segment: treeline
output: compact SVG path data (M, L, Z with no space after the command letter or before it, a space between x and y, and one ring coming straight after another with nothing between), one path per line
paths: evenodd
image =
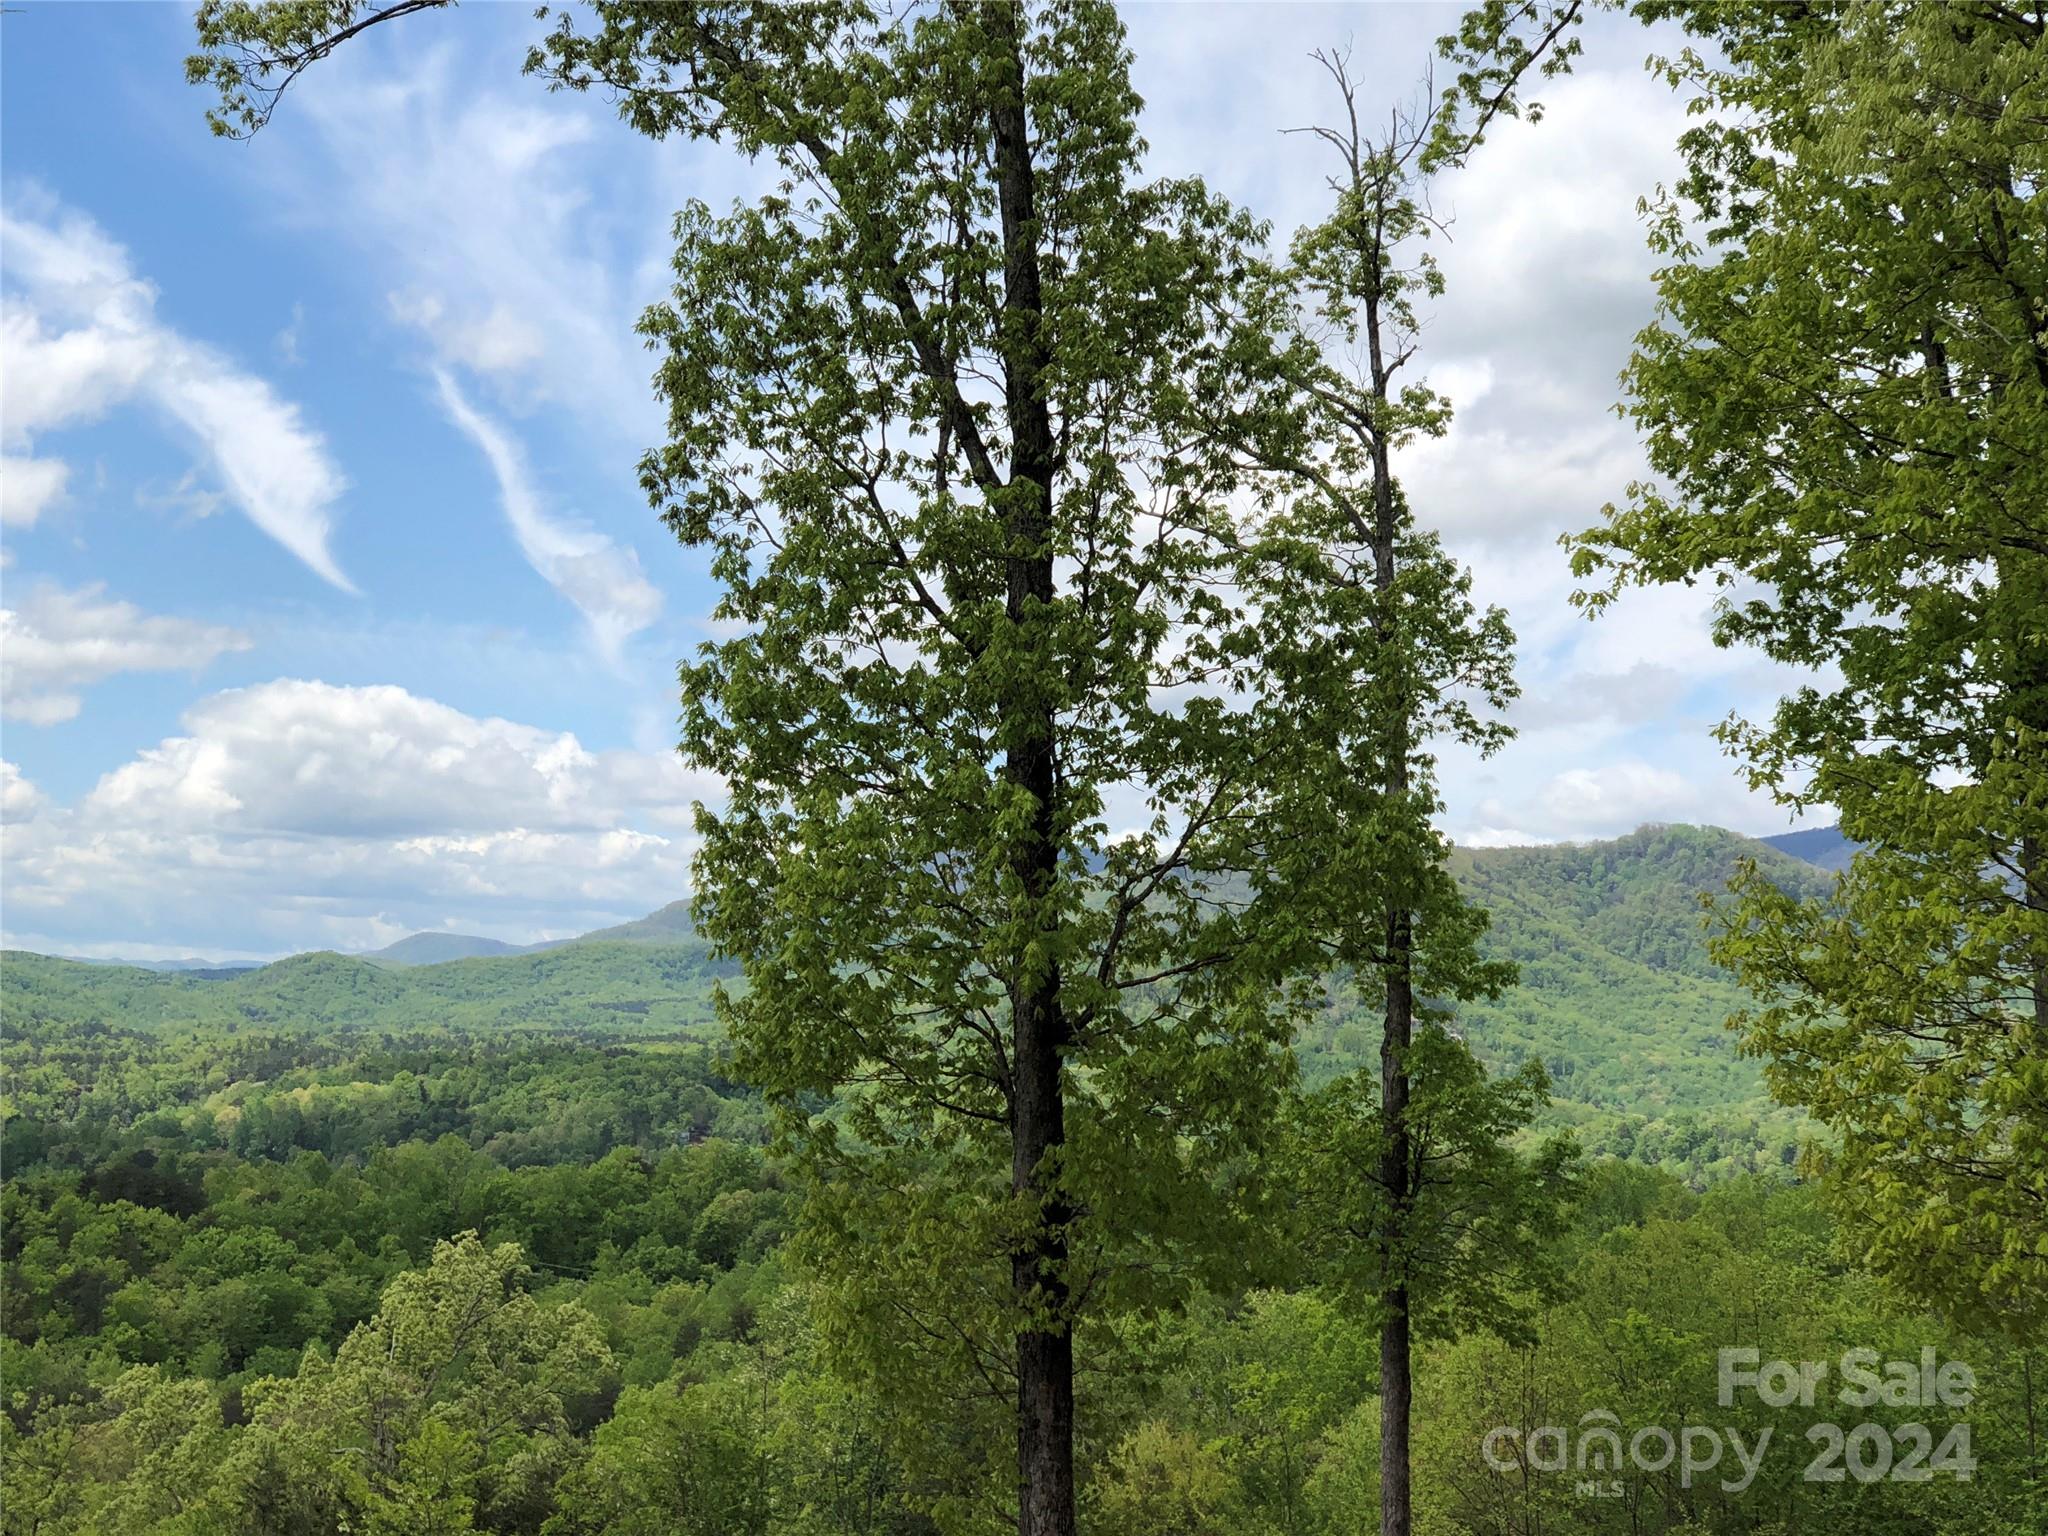
M0 1153L11 1176L45 1165L77 1169L109 1163L132 1151L171 1154L223 1151L246 1158L280 1158L303 1150L347 1160L404 1142L455 1134L507 1167L595 1158L621 1145L651 1150L713 1135L756 1141L765 1139L765 1111L727 1076L719 1051L684 1039L630 1045L609 1034L479 1035L445 1029L325 1033L309 1030L137 1029L10 1017L5 1102L0 1105Z
M0 999L18 1029L48 1024L202 1028L222 1032L357 1028L484 1031L588 1029L711 1037L713 983L736 975L736 966L712 959L700 939L676 942L586 941L536 953L458 960L428 966L396 967L328 952L295 955L251 971L162 973L115 965L92 965L10 950L0 971Z
M297 1033L279 1036L50 1028L10 1042L0 1356L8 1536L485 1531L915 1535L1001 1523L1000 1378L918 1373L916 1392L888 1391L841 1353L848 1298L787 1260L800 1202L764 1146L760 1103L725 1078L713 1052L680 1042ZM1518 1344L1480 1334L1427 1347L1414 1423L1418 1520L1449 1533L1798 1531L1853 1506L1859 1533L2009 1536L2041 1530L2041 1428L2048 1359L1917 1315L1837 1257L1817 1194L1785 1178L1720 1178L1701 1194L1668 1172L1602 1159L1579 1182L1567 1228L1538 1263L1552 1284ZM1317 1536L1358 1530L1377 1500L1378 1375L1371 1324L1305 1274L1286 1286L1209 1295L1086 1334L1078 1431L1086 1528L1110 1536ZM1967 1412L1976 1477L1820 1488L1801 1480L1828 1405L1785 1413L1716 1404L1717 1350L1747 1345L1793 1359L1830 1359L1855 1346L1914 1361L1924 1345L1974 1368L1983 1392ZM1773 1428L1776 1447L1738 1496L1677 1466L1604 1477L1486 1463L1490 1429L1579 1426L1604 1411L1626 1426ZM1647 1158L1776 1162L1732 1120L1706 1136L1622 1120L1585 1134ZM1929 1415L1901 1408L1854 1415L1889 1426Z
M279 1164L210 1153L200 1174L182 1158L23 1178L8 1191L5 1531L42 1536L495 1532L559 1536L917 1536L992 1522L1008 1492L976 1446L998 1384L964 1375L924 1406L865 1391L836 1366L830 1295L777 1262L787 1198L757 1149L715 1141L648 1159L623 1149L591 1164L506 1171L453 1139L389 1148L355 1169L306 1153ZM1831 1258L1829 1221L1810 1189L1745 1178L1695 1196L1668 1175L1607 1162L1591 1170L1555 1255L1564 1283L1524 1344L1477 1336L1428 1350L1414 1431L1418 1528L1445 1532L1719 1536L1851 1528L1862 1536L2018 1536L2044 1527L2040 1422L2048 1356L1942 1328ZM1375 1330L1313 1287L1250 1292L1136 1319L1090 1342L1078 1430L1086 1527L1105 1536L1339 1536L1369 1523L1378 1480ZM1830 1360L1857 1346L1916 1363L1924 1347L1972 1368L1980 1389L1966 1412L1900 1406L1767 1409L1753 1396L1717 1403L1717 1351L1746 1345L1771 1358ZM1847 1415L1891 1433L1914 1421L1967 1422L1974 1478L1811 1484L1808 1426ZM1707 1471L1609 1464L1585 1430L1611 1420L1624 1443L1643 1426L1773 1435L1746 1482L1735 1458ZM1500 1464L1504 1448L1546 1425L1567 1435L1564 1470Z
M685 1288L725 1298L699 1309L698 1328L728 1327L748 1276L772 1254L790 1222L789 1199L759 1148L716 1139L651 1157L623 1147L593 1162L507 1169L454 1136L382 1148L357 1165L308 1152L277 1163L218 1154L158 1159L146 1151L80 1176L50 1172L11 1178L4 1192L8 1409L18 1428L31 1428L46 1407L89 1396L97 1371L110 1362L150 1365L236 1393L265 1376L293 1376L307 1347L332 1351L371 1315L389 1283L426 1262L436 1244L465 1229L518 1246L529 1264L551 1276ZM672 1364L675 1334L661 1329L649 1338L650 1362L628 1379L660 1379Z

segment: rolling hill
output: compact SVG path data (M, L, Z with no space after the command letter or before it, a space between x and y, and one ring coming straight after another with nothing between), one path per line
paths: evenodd
M424 931L415 933L380 949L363 953L360 958L382 966L415 966L436 964L458 959L487 957L521 953L532 946L520 946L476 935Z
M670 903L641 919L587 933L575 942L604 941L662 944L697 941L696 930L690 916L690 904L686 899Z
M1661 825L1608 842L1458 851L1454 863L1462 885L1492 913L1491 951L1519 962L1522 983L1498 1001L1465 1007L1456 1027L1497 1068L1540 1059L1554 1079L1557 1119L1586 1127L1591 1139L1634 1132L1637 1123L1718 1127L1754 1141L1761 1125L1789 1146L1790 1117L1769 1103L1757 1064L1742 1057L1723 1023L1745 996L1706 956L1699 897L1724 885L1738 858L1754 857L1791 890L1818 893L1829 881L1822 865L1792 855L1809 851L1829 858L1832 845L1810 838L1784 850L1715 828ZM735 965L713 961L679 901L641 919L558 944L432 959L445 948L492 944L449 934L420 935L372 955L307 954L246 971L207 975L91 965L13 952L0 967L0 994L10 1031L46 1027L267 1030L574 1030L704 1039L715 1035L711 984L738 975ZM1376 1060L1378 1039L1371 1013L1341 978L1298 1044L1305 1075L1319 1081Z
M387 968L362 957L323 952L293 956L270 965L214 979L74 962L10 951L0 966L0 1001L10 1034L66 1026L94 1029L371 1030L399 1033L440 1027L476 1031L572 1029L703 1037L712 1027L711 986L715 977L736 975L736 968L712 961L700 940L689 944L577 943L524 954L462 959L430 965Z
M460 959L532 954L588 942L622 942L648 944L695 943L696 936L687 900L677 900L640 919L584 933L574 938L516 945L479 936L435 931L418 932L375 951L363 953L360 958L388 968L434 965Z

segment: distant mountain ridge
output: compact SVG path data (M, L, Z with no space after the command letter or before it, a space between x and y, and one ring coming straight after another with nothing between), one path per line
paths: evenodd
M526 953L465 958L428 965L386 965L329 951L294 955L262 967L203 978L196 974L81 963L10 950L0 965L0 1000L11 1032L61 1024L144 1030L200 1027L277 1030L373 1029L398 1034L435 1029L620 1031L706 1038L713 1027L712 984L737 974L737 967L713 960L702 942L666 944L601 941L564 944Z
M55 956L77 964L114 966L156 972L181 974L214 979L259 968L268 962L258 960L234 961L195 957L161 960L133 959L121 957Z
M1789 856L1831 871L1845 870L1860 845L1847 838L1838 825L1821 828L1805 828L1757 840Z
M567 938L521 945L477 935L424 930L355 957L379 966L403 968L438 965L460 960L533 954L591 942L626 942L642 944L688 943L697 941L688 899L674 901L644 917ZM1749 845L1759 844L1799 863L1830 871L1845 869L1858 845L1845 837L1837 826L1809 828L1753 839L1715 827L1692 830ZM1585 865L1600 856L1593 850L1618 850L1657 828L1647 827L1624 838L1583 843L1544 844L1521 847L1458 850L1458 856L1476 869L1503 866ZM225 962L196 958L162 961L77 958L77 962L189 975L211 981L262 968L261 962ZM1634 916L1618 913L1612 923L1626 929ZM1717 868L1714 886L1725 884L1726 874ZM1670 912L1662 914L1667 928Z
M640 919L587 933L573 942L612 941L661 944L696 940L698 936L688 900L677 900Z
M1556 1095L1553 1118L1603 1136L1635 1119L1690 1125L1673 1136L1705 1135L1702 1126L1784 1125L1787 1113L1769 1103L1757 1062L1742 1057L1724 1022L1750 999L1707 955L1700 896L1721 889L1741 859L1755 859L1786 889L1808 896L1828 888L1826 869L1770 844L1720 829L1671 824L1601 842L1455 851L1452 866L1463 887L1492 915L1487 950L1520 966L1521 983L1497 1000L1459 1008L1458 1031L1497 1069L1536 1059L1548 1068ZM717 1041L712 986L739 978L738 965L714 960L681 901L640 919L561 943L429 959L477 939L428 933L368 956L309 953L233 974L162 973L10 953L0 971L0 992L11 1028L81 1024L140 1030L192 1026L276 1030L561 1030ZM1331 978L1327 1005L1305 1024L1296 1046L1305 1077L1321 1082L1378 1058L1376 1011L1345 978Z
M359 957L378 965L403 967L433 965L460 959L531 954L589 942L621 942L661 944L693 941L696 937L688 900L677 900L640 919L584 933L573 938L518 945L474 935L422 930L377 950L362 953Z
M397 966L429 965L460 959L521 953L535 946L520 946L480 936L452 933L421 931L376 950L363 953L360 958L384 965Z

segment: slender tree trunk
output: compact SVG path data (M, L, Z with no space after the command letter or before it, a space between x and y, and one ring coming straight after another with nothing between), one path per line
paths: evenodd
M2024 1410L2028 1448L2028 1478L2036 1481L2043 1475L2033 1370L2033 1348L2029 1346L2021 1350Z
M1381 1070L1382 1115L1386 1136L1377 1172L1387 1204L1388 1219L1382 1237L1385 1271L1394 1282L1382 1297L1385 1310L1380 1333L1380 1432L1381 1536L1412 1536L1411 1482L1412 1348L1409 1288L1406 1283L1407 1248L1414 1196L1412 1142L1408 1118L1410 1082L1406 1059L1413 1031L1412 913L1398 906L1387 914L1385 938L1387 953ZM1389 792L1405 794L1407 786L1405 754L1389 777Z
M1380 1329L1380 1467L1382 1536L1411 1536L1410 1438L1412 1406L1412 1359L1409 1291L1405 1283L1396 1283L1382 1299L1386 1310ZM1404 1270L1411 1146L1407 1125L1408 1077L1404 1058L1412 1035L1412 998L1406 977L1389 975L1382 1053L1382 1107L1388 1134L1379 1170L1391 1217L1383 1237L1388 1249L1388 1272L1398 1274ZM1405 944L1406 913L1389 919L1390 946L1399 927Z
M2039 919L2048 920L2048 865L2044 865L2042 850L2038 840L2031 835L2024 835L2021 842L2020 859L2024 903ZM2048 955L2037 954L2034 959L2030 981L2032 1007L2038 1042L2048 1035Z
M1383 1239L1389 1280L1380 1340L1381 1410L1381 1536L1410 1536L1412 1523L1411 1483L1412 1347L1409 1287L1406 1282L1407 1250L1415 1190L1412 1141L1408 1117L1410 1086L1407 1058L1413 1031L1413 913L1397 891L1384 920L1385 994L1381 1067L1381 1102L1386 1138L1377 1172L1387 1204L1388 1219ZM1383 439L1374 447L1375 585L1390 603L1396 571L1396 516L1388 451ZM1412 725L1404 707L1391 723L1386 748L1384 790L1396 802L1408 794ZM1391 609L1381 615L1382 655L1398 656L1399 639ZM1377 370L1379 342L1377 323L1369 326Z
M1018 8L1001 0L982 9L997 75L991 114L1006 275L1001 348L1012 455L1004 522L1008 549L1007 617L1022 641L1003 710L1006 777L1035 802L1030 825L1011 850L1012 871L1039 925L1056 921L1048 909L1057 869L1057 747L1054 709L1031 637L1040 632L1054 593L1049 501L1055 467L1050 415L1041 386L1045 360L1034 173L1024 92L1023 48ZM1067 1277L1067 1226L1072 1213L1058 1190L1057 1155L1064 1142L1063 1060L1069 1033L1056 964L1021 964L1011 983L1013 1193L1037 1211L1030 1236L1012 1256L1012 1291L1032 1321L1016 1335L1019 1536L1075 1536L1076 1522L1073 1458L1074 1366Z
M1411 1536L1412 1321L1407 1269L1415 1175L1408 1111L1410 1091L1407 1057L1413 1034L1413 908L1397 888L1385 915L1383 972L1385 989L1381 1067L1381 1103L1385 1140L1377 1172L1388 1215L1382 1239L1387 1286L1380 1340L1381 1414L1380 1453L1381 1536ZM1383 424L1376 421L1372 446L1374 586L1384 601L1377 622L1381 656L1402 666L1400 637L1394 597L1399 521L1388 439ZM1414 725L1410 700L1401 697L1390 721L1384 745L1384 791L1397 804L1409 794ZM1365 311L1374 400L1384 409L1390 395L1392 374L1383 340L1380 295L1368 295ZM1368 250L1377 270L1384 260L1383 232L1375 225Z

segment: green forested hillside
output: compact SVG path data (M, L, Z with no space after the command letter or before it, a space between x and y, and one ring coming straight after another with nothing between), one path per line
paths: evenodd
M1748 838L1717 828L1658 825L1615 840L1539 847L1460 850L1454 860L1460 882L1491 915L1490 950L1520 966L1521 983L1496 1002L1467 1005L1456 1027L1496 1070L1537 1058L1552 1075L1554 1120L1576 1125L1587 1145L1692 1174L1783 1165L1797 1148L1798 1122L1769 1101L1758 1065L1741 1057L1724 1023L1745 997L1706 955L1701 896L1723 889L1739 860L1751 857L1788 889L1817 893L1828 876ZM1340 986L1334 993L1325 1026L1303 1042L1304 1069L1313 1079L1347 1069L1377 1051L1377 1032Z
M1757 1066L1739 1056L1723 1024L1742 996L1705 955L1699 896L1723 886L1739 858L1754 857L1788 888L1814 891L1829 878L1819 869L1722 829L1668 825L1610 841L1528 848L1461 850L1455 859L1461 882L1492 914L1491 950L1519 962L1523 982L1496 1003L1469 1006L1456 1027L1494 1067L1539 1059L1552 1075L1555 1121L1577 1125L1589 1146L1665 1164L1690 1175L1785 1161L1797 1139L1794 1119L1769 1105ZM680 901L644 918L559 946L424 965L391 965L328 953L304 954L232 976L210 978L9 954L0 970L0 1002L14 1031L57 1023L179 1030L568 1030L710 1039L712 982L736 971L710 957ZM1372 1017L1340 979L1319 1022L1300 1042L1305 1075L1318 1082L1375 1057L1379 1043Z
M731 969L713 961L700 940L677 943L587 942L533 952L395 969L329 952L293 956L274 964L216 979L78 963L11 951L0 965L0 1001L12 1029L59 1021L165 1028L178 1027L307 1029L314 1028L612 1029L650 1033L692 1033L711 1025L711 981Z
M670 903L643 918L584 934L577 943L615 941L655 944L698 943L688 900L679 900Z
M561 1536L642 1530L750 1536L932 1536L926 1509L988 1501L971 1416L943 1437L837 1371L829 1342L837 1301L787 1259L800 1204L768 1151L765 1106L726 1074L706 1000L721 967L689 939L665 944L611 940L405 969L317 953L216 980L7 954L0 970L7 1025L0 1452L9 1472L8 1536L485 1529ZM1669 1171L1596 1159L1556 1258L1561 1284L1534 1346L1477 1337L1429 1349L1416 1453L1433 1529L1704 1533L1806 1529L1801 1420L1742 1502L1631 1471L1616 1498L1588 1497L1570 1476L1493 1477L1478 1457L1488 1427L1617 1411L1645 1421L1712 1395L1717 1348L1744 1342L1820 1358L1862 1344L1911 1360L1926 1343L1979 1369L1978 1482L1865 1488L1856 1528L1888 1536L2025 1532L2029 1356L1912 1313L1830 1253L1826 1218L1808 1187L1729 1175L1778 1162L1794 1128L1769 1110L1719 1025L1736 992L1701 963L1695 896L1756 845L1711 829L1659 828L1605 845L1461 853L1461 874L1496 910L1495 945L1523 962L1524 986L1457 1024L1493 1060L1544 1059L1584 1140ZM1303 1287L1216 1298L1092 1346L1117 1368L1090 1374L1081 1427L1093 1528L1113 1536L1338 1536L1371 1507L1378 1461L1371 1335L1322 1291ZM1353 1066L1377 1046L1341 984L1302 1052L1312 1075ZM1778 863L1788 883L1820 876Z
M1723 890L1742 858L1756 859L1778 884L1800 894L1820 894L1830 882L1816 867L1759 842L1719 828L1672 825L1643 828L1623 838L1598 842L1462 851L1455 866L1469 895L1492 914L1495 929L1518 959L1530 960L1543 950L1597 949L1661 972L1720 980L1724 975L1707 956L1702 940L1700 896Z

